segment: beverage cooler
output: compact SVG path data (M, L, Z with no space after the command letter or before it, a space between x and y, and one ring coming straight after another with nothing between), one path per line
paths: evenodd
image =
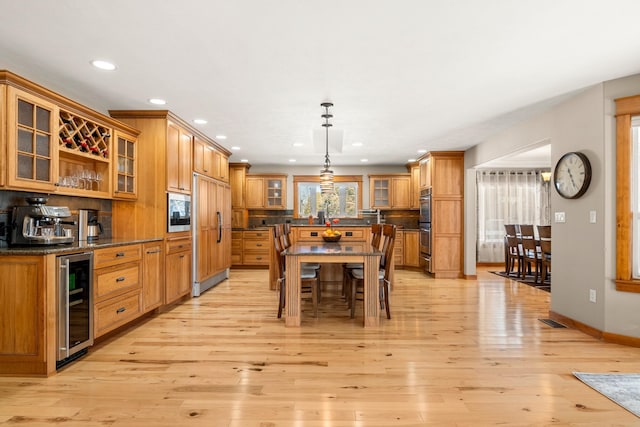
M58 279L57 305L58 309L57 341L58 345L56 364L58 368L78 358L87 352L87 348L93 344L93 309L92 294L93 256L92 252L82 253L57 257Z

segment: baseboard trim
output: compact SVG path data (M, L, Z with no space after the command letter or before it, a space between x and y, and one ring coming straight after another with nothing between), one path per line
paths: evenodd
M611 343L633 347L640 347L640 338L633 337L606 332L600 330L550 310L548 315L551 319L563 324L570 328L578 330L601 341Z

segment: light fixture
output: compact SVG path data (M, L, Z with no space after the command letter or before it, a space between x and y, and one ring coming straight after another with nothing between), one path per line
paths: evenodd
M328 151L329 135L329 129L332 125L328 120L333 117L329 112L329 108L333 106L333 103L329 102L324 102L320 104L325 109L325 113L321 117L325 119L325 123L322 124L326 131L326 150L324 168L320 173L320 185L321 193L324 194L332 193L334 189L334 177L333 172L330 168L330 160Z
M165 105L167 104L166 100L158 98L152 98L147 101L150 103L156 105Z
M203 119L195 119L192 121L196 124L201 124L199 125L207 124L207 120Z
M542 180L542 181L546 183L550 181L551 179L551 172L549 171L544 171L540 173Z
M223 140L227 139L227 136L225 135L220 134L215 136L216 139Z
M103 60L94 60L90 62L93 66L99 69L108 71L112 71L116 69L116 65L110 62Z

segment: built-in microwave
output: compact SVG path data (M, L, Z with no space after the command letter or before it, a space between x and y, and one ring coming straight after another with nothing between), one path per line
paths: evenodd
M191 197L188 195L176 193L167 193L167 231L172 232L189 231L191 228Z

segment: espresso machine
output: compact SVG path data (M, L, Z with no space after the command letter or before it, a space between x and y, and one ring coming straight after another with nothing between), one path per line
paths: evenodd
M92 209L78 209L78 237L79 241L90 241L99 239L99 235L103 233L103 228L98 219L98 210Z
M28 206L17 206L13 208L10 239L11 245L51 245L72 243L74 239L71 228L66 228L62 225L76 225L74 221L64 219L71 217L71 213L68 207L58 206L49 206L45 205L47 199L43 197L30 197L26 199Z

